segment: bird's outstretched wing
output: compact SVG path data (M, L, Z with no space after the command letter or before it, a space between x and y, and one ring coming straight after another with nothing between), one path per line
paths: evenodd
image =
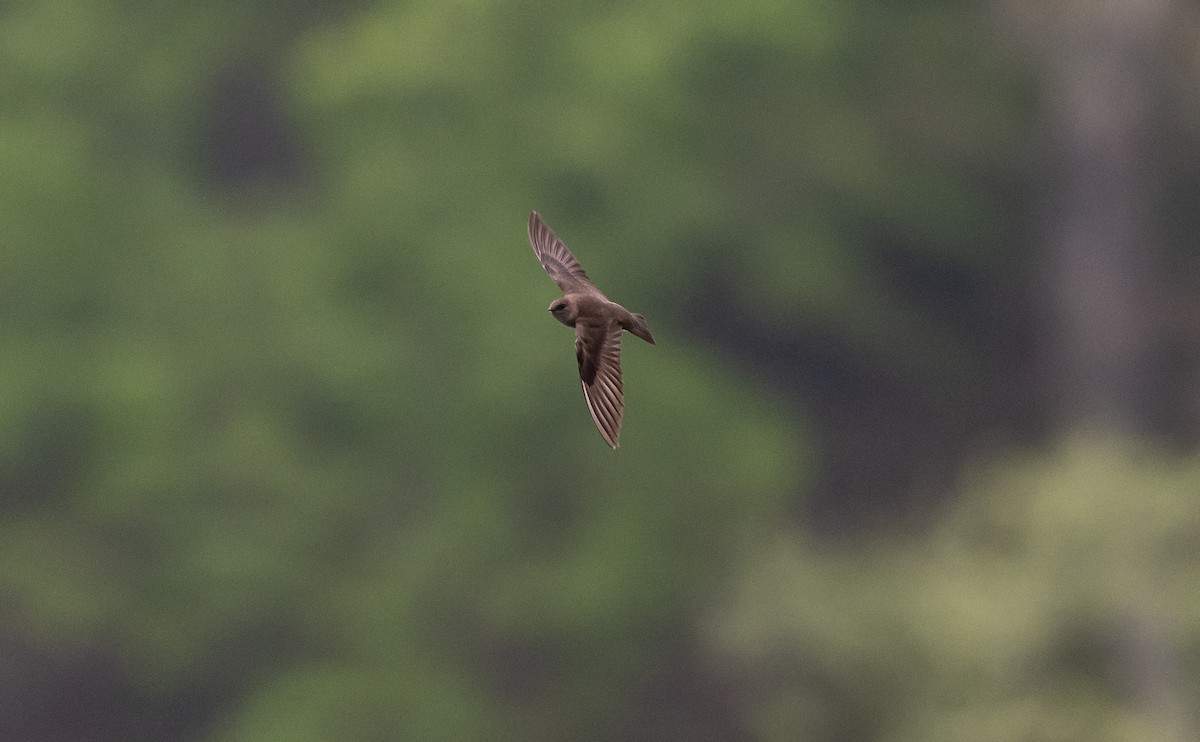
M577 260L566 246L542 220L539 214L535 211L530 214L528 229L530 242L541 265L564 293L592 293L604 297L590 280Z
M587 326L581 323L576 326L576 351L583 392L591 417L605 441L614 449L618 447L624 402L620 357L621 326L615 324L609 327Z

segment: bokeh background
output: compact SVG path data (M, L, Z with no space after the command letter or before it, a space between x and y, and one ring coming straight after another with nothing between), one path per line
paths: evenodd
M1185 0L761 1L310 0L306 2L45 0L0 4L0 739L17 741L510 740L1184 741L1200 738L1200 11ZM539 209L609 295L648 317L659 345L626 342L627 411L622 449L609 451L591 424L578 388L570 333L544 312L555 293L524 236L529 210Z

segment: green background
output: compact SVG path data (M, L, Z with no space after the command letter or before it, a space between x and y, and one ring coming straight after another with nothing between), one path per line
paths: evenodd
M544 2L504 0L164 4L110 0L50 0L0 4L0 737L9 740L887 740L1193 740L1200 708L1200 308L1194 243L1200 150L1194 11L1172 2L1128 43L1085 3L988 2ZM538 209L610 297L647 316L659 344L625 342L626 417L621 449L609 451L590 422L578 387L571 333L544 312L556 294L524 236L529 210ZM1071 268L1060 229L1094 189L1132 171L1139 206L1115 254L1082 251L1102 267L1132 255L1140 288L1137 324L1110 328L1128 344L1087 356L1058 298L1096 278ZM1108 43L1137 60L1115 89L1143 91L1142 110L1119 98L1094 111L1070 95L1071 71ZM1087 169L1074 120L1135 135L1125 170ZM1130 346L1140 363L1116 382L1132 404L1061 403ZM1121 192L1092 214L1121 216Z

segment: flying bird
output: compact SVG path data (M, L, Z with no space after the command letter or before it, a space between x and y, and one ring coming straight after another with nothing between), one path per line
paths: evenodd
M562 291L564 295L550 304L548 311L560 322L575 329L575 348L583 392L591 417L607 444L614 449L618 447L624 404L622 377L620 362L621 332L627 331L653 345L655 341L643 316L629 311L609 299L594 285L569 249L542 220L535 210L530 214L528 229L531 245L541 265Z

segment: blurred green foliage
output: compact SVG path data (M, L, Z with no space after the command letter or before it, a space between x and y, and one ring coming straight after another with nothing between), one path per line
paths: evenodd
M942 3L549 3L522 1L153 5L94 0L7 4L0 17L0 579L3 708L0 738L65 740L680 739L1082 739L1073 723L1140 724L1104 689L1085 688L1095 647L1068 647L1071 630L1101 636L1107 617L1172 616L1171 641L1194 650L1197 619L1185 596L1195 473L1185 465L1118 461L1097 511L1081 460L1025 466L976 489L930 542L826 554L789 530L830 448L790 364L798 338L825 337L886 379L936 390L950 439L986 405L972 391L998 382L1007 349L980 336L1005 325L1006 290L1032 273L1015 241L1029 104L1023 79L973 9ZM659 345L626 344L627 417L622 450L611 453L593 430L580 397L569 334L543 313L555 291L530 254L523 231L529 209L541 210L612 298L648 315ZM1123 498L1115 483L1161 498L1134 535L1118 536L1146 498ZM960 275L985 287L967 304L954 290ZM1085 580L1093 554L1127 555ZM928 269L907 283L886 267L896 262ZM1149 585L1154 548L1175 545ZM1055 547L1089 512L1088 529Z
M840 738L844 735L883 740L1178 740L1192 737L1200 682L1196 657L1200 644L1200 572L1195 565L1200 536L1200 469L1194 459L1180 459L1128 441L1078 438L1041 455L1012 454L975 468L963 483L964 495L930 534L887 539L852 555L794 534L746 551L744 567L724 603L708 620L708 642L721 666L739 677L746 722L758 739Z

